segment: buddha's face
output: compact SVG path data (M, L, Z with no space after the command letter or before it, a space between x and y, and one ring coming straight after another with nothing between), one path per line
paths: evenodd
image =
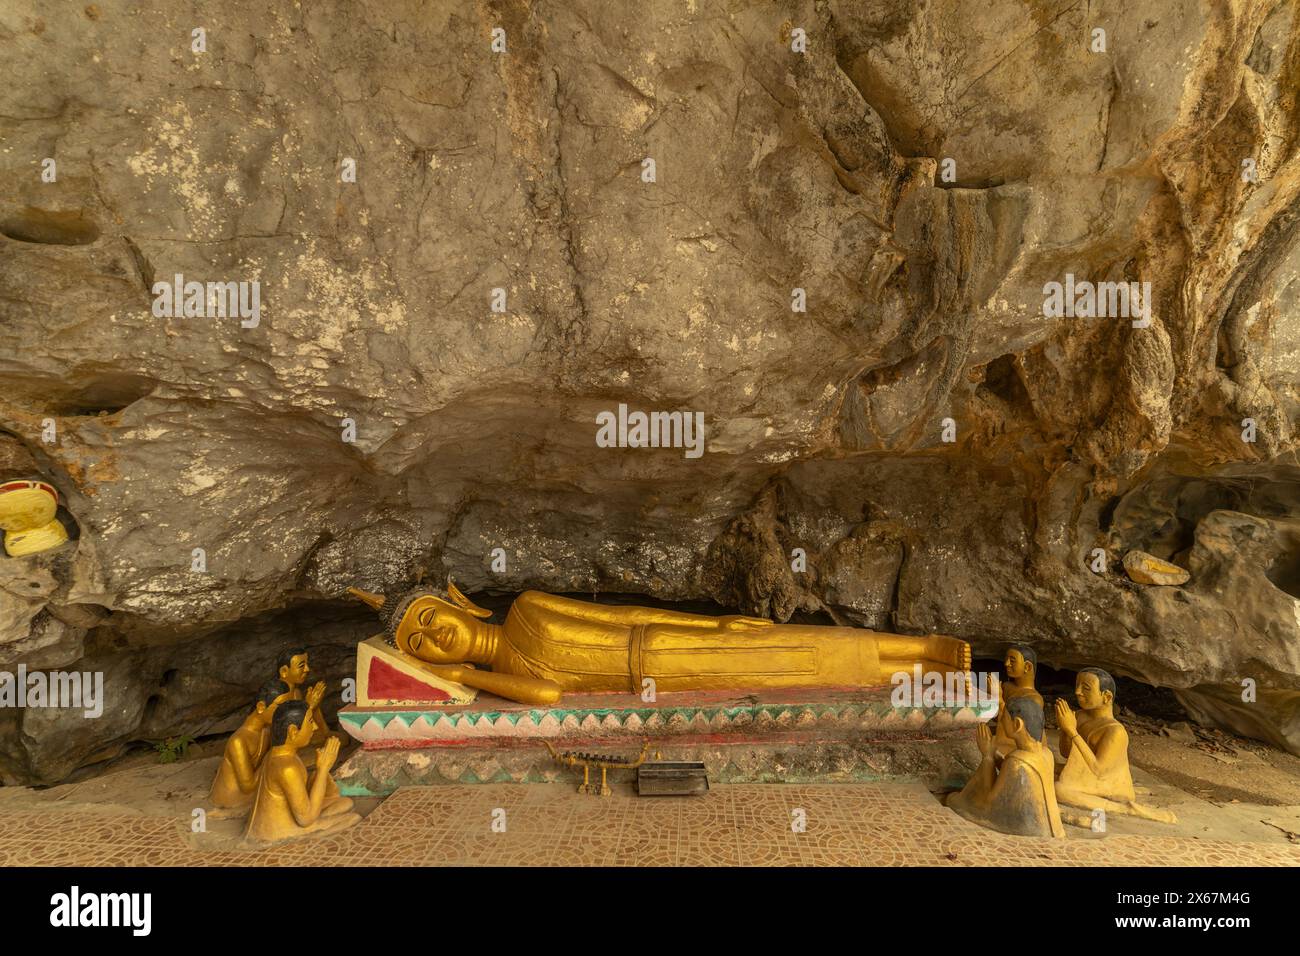
M406 610L398 626L395 638L399 648L423 660L437 664L467 662L473 643L475 619L463 610L433 595L424 595L414 600Z
M298 686L304 682L309 672L308 654L304 653L292 657L289 664L279 669L279 676L290 688Z
M1101 692L1099 677L1095 674L1087 673L1080 673L1076 680L1076 698L1080 707L1086 710L1094 710L1105 705L1110 694Z
M1019 651L1012 649L1007 652L1004 662L1004 666L1006 673L1009 678L1019 678L1025 675L1026 671L1026 662L1023 656Z

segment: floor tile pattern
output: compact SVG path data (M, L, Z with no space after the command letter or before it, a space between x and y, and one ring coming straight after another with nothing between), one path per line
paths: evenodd
M188 819L103 812L83 808L0 811L0 865L312 865L552 865L668 866L775 865L1086 865L1091 866L1300 865L1300 846L1215 842L1190 838L1123 835L1055 841L1004 836L976 827L942 807L921 786L883 783L844 785L738 785L718 787L705 796L689 798L639 798L625 790L605 799L579 795L568 785L496 785L402 788L360 823L347 831L259 851L205 848L188 834Z

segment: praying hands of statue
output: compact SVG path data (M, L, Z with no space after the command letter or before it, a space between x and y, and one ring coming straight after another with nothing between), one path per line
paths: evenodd
M982 757L971 784L979 793L986 794L990 793L997 777L996 737L989 727L987 723L979 723L976 729L977 745L981 753Z
M1096 743L1098 748L1095 752L1078 730L1077 717L1064 700L1058 699L1056 703L1056 712L1060 735L1058 740L1062 756L1068 760L1071 752L1076 751L1086 767L1093 774L1099 776L1110 771L1119 763L1127 764L1127 739L1117 722L1111 721L1113 729L1119 733L1107 732Z
M304 693L304 699L308 706L308 711L312 718L314 729L312 743L317 745L319 751L321 745L332 735L328 725L320 709L320 705L327 692L326 682L319 681Z
M1055 705L1057 722L1062 739L1072 741L1078 735L1077 726L1077 719L1065 699L1058 699Z
M1055 706L1056 718L1059 729L1058 744L1063 758L1068 758L1071 752L1076 748L1087 766L1096 772L1096 759L1087 744L1078 733L1077 717L1064 699L1057 699Z
M316 752L314 772L308 784L301 776L286 780L285 793L292 813L299 827L307 827L319 820L329 799L329 773L338 758L340 743L337 737L331 735ZM300 765L298 773L303 773Z
M331 736L323 746L318 750L315 769L320 774L327 775L336 762L340 751L340 742L337 736Z
M319 681L307 691L305 698L310 710L314 711L318 710L319 706L326 692L326 683L323 681Z

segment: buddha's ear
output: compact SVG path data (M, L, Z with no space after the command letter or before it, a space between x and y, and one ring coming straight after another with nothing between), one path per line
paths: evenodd
M454 584L449 577L447 584L448 595L454 604L477 618L484 619L491 617L492 612L482 608L475 604L462 593Z

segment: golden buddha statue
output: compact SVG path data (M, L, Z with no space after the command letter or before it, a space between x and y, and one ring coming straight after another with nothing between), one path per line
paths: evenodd
M55 548L69 540L67 531L57 518L58 494L54 487L45 482L33 480L16 480L0 484L0 530L4 531L5 552L12 557L19 557Z
M394 601L353 588L349 591L379 611L398 650L428 664L438 676L515 701L543 705L553 704L565 693L615 692L642 693L645 679L652 679L657 692L799 688L849 688L889 684L895 672L910 672L919 663L925 670L966 673L970 670L970 647L963 640L939 635L903 636L850 627L774 623L768 620L736 615L717 617L647 607L602 605L528 590L516 597L502 625L486 623L492 613L474 604L449 581L446 598L430 591L416 591ZM490 671L473 669L473 664L490 666Z
M1136 816L1161 822L1176 823L1176 816L1168 811L1144 806L1138 803L1128 761L1128 734L1112 713L1117 686L1112 676L1100 668L1090 667L1079 671L1076 680L1076 697L1081 708L1078 717L1062 698L1056 704L1060 751L1066 762L1056 781L1056 795L1059 802L1075 807Z
M315 768L310 778L298 751L310 744L314 729L310 703L305 700L289 700L279 705L272 722L271 747L261 764L245 833L246 842L268 843L345 828L359 822L360 816L353 811L351 799L341 796L330 774L339 754L339 739L332 735L317 753Z
M1036 653L1026 645L1013 645L1007 650L1004 660L1004 669L1008 680L999 684L1001 700L1004 702L1011 699L1022 697L1034 700L1042 711L1045 707L1044 700L1035 687L1036 669ZM1015 741L1002 733L1002 725L1000 721L995 739L999 755L1005 755L1015 749Z
M269 745L271 722L279 705L290 699L290 689L282 680L266 682L260 690L254 708L228 740L210 792L210 802L219 809L245 809L251 803L257 780L257 771ZM314 687L307 695L309 700L317 693ZM324 684L318 685L323 693Z
M290 688L290 699L297 700L304 699L303 687L310 672L308 651L304 648L297 648L283 651L277 659L277 671L279 678ZM322 682L317 685L320 690L310 708L315 731L311 743L316 746L323 744L330 735L328 725L319 709L319 703L323 699L325 686Z
M977 726L977 740L983 758L978 769L962 791L951 796L947 805L964 818L987 828L1014 835L1063 838L1065 833L1053 785L1054 757L1043 741L1044 716L1042 707L1028 695L1005 698L998 716L996 736L985 723ZM1013 741L1013 749L1003 758L998 757L996 740L1004 737Z

